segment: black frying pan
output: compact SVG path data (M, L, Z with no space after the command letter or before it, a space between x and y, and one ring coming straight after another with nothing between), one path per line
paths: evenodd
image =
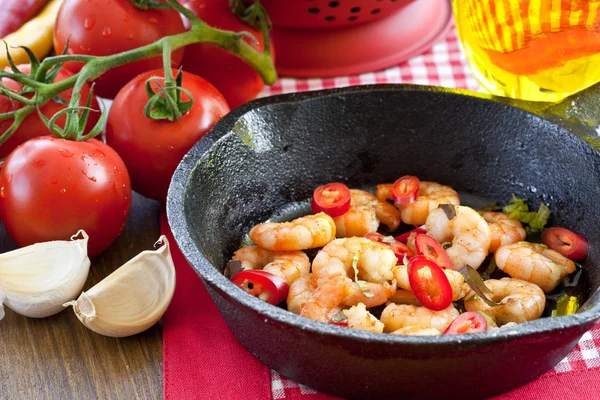
M557 364L576 344L579 338L600 319L598 288L600 284L600 208L600 153L564 126L593 141L599 113L591 90L558 105L510 102L530 111L503 104L506 100L460 91L400 85L382 85L279 96L258 100L231 112L189 152L177 169L170 188L167 205L169 221L177 242L192 266L203 279L230 328L245 347L266 364L286 376L327 393L352 398L480 398L504 392L529 382ZM342 181L353 187L392 181L405 173L452 186L461 192L506 203L512 194L529 199L535 208L543 200L553 210L552 224L578 231L590 241L590 254L583 267L588 301L578 314L559 318L548 318L485 333L434 337L415 337L377 334L338 327L309 320L263 302L235 287L221 272L251 226L279 214L290 217L307 202L316 186L332 181Z

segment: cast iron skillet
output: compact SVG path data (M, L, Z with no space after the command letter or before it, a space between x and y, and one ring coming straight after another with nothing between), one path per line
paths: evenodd
M568 124L581 135L595 135L594 118L600 117L592 101L596 92L590 91L557 105L518 103L528 111L501 103L507 100L461 91L401 85L380 85L278 96L258 100L231 112L189 152L177 169L171 184L167 202L168 220L184 255L206 284L223 317L241 343L264 363L292 379L327 393L350 398L481 398L504 392L529 382L556 365L600 318L599 285L600 214L597 201L600 197L600 152L558 124ZM353 187L392 181L405 173L449 185L460 191L507 203L512 193L530 199L535 208L543 199L553 211L552 224L576 230L590 241L591 252L583 267L589 299L579 313L566 317L544 319L486 333L435 337L409 337L352 330L309 320L263 302L235 287L221 272L249 229L295 204L306 203L316 186L333 181L342 181Z

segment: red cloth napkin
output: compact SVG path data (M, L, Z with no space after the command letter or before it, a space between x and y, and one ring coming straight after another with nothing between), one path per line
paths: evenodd
M235 338L225 323L196 272L191 268L178 248L170 230L163 210L161 214L161 233L167 236L176 270L176 289L171 303L163 319L164 398L168 400L225 399L263 400L272 398L270 372L268 368L249 353Z
M165 400L186 399L229 399L259 400L272 399L299 400L334 400L338 398L318 393L273 372L273 386L269 368L251 355L237 340L230 331L200 279L187 262L177 246L169 228L164 211L161 214L161 233L168 237L177 275L177 284L173 300L163 319L164 394ZM598 353L596 349L581 349L579 344L570 356L574 359L567 363L573 371L560 373L552 370L535 381L507 394L495 397L494 400L563 400L567 398L579 400L600 400L600 367L587 369L586 360L597 360L585 355L590 351ZM593 340L600 346L600 328L596 327Z

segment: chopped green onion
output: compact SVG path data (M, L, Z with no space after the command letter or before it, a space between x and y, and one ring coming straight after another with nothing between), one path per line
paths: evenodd
M565 294L558 300L556 308L552 312L552 317L563 316L569 315L575 313L579 308L579 302L576 296L570 296Z
M476 311L483 316L486 320L488 327L492 326L493 327L497 326L497 325L491 317L484 312L479 310L480 311Z
M387 236L383 238L382 237L381 242L386 243L394 243L396 241L394 237L392 236Z
M442 245L443 248L446 249L450 248L452 246L452 242L443 242Z
M359 259L359 252L356 252L352 257L352 267L354 271L355 278L354 279L365 296L369 298L374 297L373 293L370 289L367 282L363 280L359 280L358 277L358 267L357 267Z

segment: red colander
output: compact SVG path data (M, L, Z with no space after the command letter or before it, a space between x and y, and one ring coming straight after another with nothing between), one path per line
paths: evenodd
M388 16L414 0L286 0L263 0L262 3L268 11L274 25L278 27L299 28L328 28L349 26L377 20Z
M429 49L450 28L452 20L451 0L261 0L273 22L272 40L275 46L277 71L283 76L308 77L327 77L358 74L383 69L402 62Z

